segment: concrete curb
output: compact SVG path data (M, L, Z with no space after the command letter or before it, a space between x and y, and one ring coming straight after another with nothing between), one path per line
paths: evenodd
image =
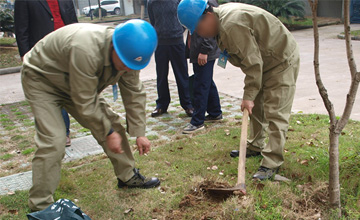
M22 66L18 66L16 67L12 67L0 69L0 75L2 75L16 73L20 72L20 69L21 71Z
M358 36L351 36L351 40L356 40L360 41L360 37ZM344 34L341 34L337 35L338 39L345 39L345 35Z

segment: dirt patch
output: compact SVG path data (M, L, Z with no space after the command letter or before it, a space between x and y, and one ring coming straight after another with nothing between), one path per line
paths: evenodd
M294 197L290 195L284 199L283 206L286 209L291 210L288 217L292 219L313 219L324 218L328 213L324 210L327 210L329 197L328 190L328 183L322 183L318 185L314 185L311 183L307 183L303 185L298 185L297 188L302 194L298 197Z
M204 210L200 213L190 214L192 219L199 219L203 220L212 219L218 219L222 214L222 206L223 198L219 197L214 197L213 195L209 195L206 189L211 188L229 188L231 187L228 183L224 182L218 182L209 180L205 180L197 185L192 189L190 190L188 194L183 197L179 204L179 209L175 210L171 210L169 215L165 218L168 220L177 219L184 219L185 217L189 218L189 213L193 210Z

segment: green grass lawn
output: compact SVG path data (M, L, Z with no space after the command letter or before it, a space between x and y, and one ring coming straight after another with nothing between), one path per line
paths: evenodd
M360 37L360 30L354 30L349 33L353 36ZM344 34L344 32L341 32L341 34Z
M0 45L3 46L11 46L16 42L16 38L4 37L2 38L0 38Z
M284 150L285 162L278 173L291 179L292 183L266 181L260 182L252 181L251 176L257 170L261 158L251 158L246 161L247 177L247 196L241 198L233 197L225 201L214 201L199 191L199 184L206 180L225 182L231 185L236 184L237 166L237 159L233 159L229 155L230 150L238 148L241 120L234 122L233 126L213 127L203 134L167 143L154 149L148 156L139 157L136 153L137 167L141 168L141 173L150 176L156 176L162 180L161 188L148 190L132 189L116 189L116 182L110 161L103 155L90 157L63 165L61 182L55 194L55 199L63 198L72 199L86 213L94 220L111 219L320 219L330 219L331 215L328 210L328 195L327 191L328 183L328 117L320 115L293 115L286 145ZM344 219L360 219L360 122L350 121L340 138L340 169L341 197ZM25 214L31 211L27 207L28 191L18 191L14 195L0 196L0 219L25 219Z
M13 67L22 65L22 62L19 56L19 51L18 53L17 47L11 47L7 48L0 48L0 68Z

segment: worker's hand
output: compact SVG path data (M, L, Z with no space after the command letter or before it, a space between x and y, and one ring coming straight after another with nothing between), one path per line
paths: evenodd
M112 134L108 135L106 139L108 149L114 153L118 154L122 154L123 152L121 145L122 139L120 135L120 134L115 131Z
M254 102L249 100L243 100L241 105L241 109L243 112L245 108L247 109L250 115L252 114L252 110L254 106Z
M149 140L148 141L147 137L137 137L136 141L137 147L138 145L139 154L142 155L146 154L147 153L150 151L151 144Z
M207 63L208 55L206 54L199 53L198 58L198 64L201 66L205 65Z

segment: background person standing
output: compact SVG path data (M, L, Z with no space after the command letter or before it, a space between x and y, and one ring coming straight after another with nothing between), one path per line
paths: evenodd
M190 134L204 128L204 121L217 121L222 119L222 114L219 96L217 88L213 79L213 72L215 60L219 57L220 51L217 45L215 38L203 38L195 32L192 35L188 34L186 51L191 63L193 64L194 78L193 88L194 96L194 113L190 123L183 131L184 134ZM214 0L210 0L209 3L213 6L218 6L218 3ZM209 114L205 117L206 111Z
M151 115L152 117L156 117L166 113L171 100L168 82L169 62L170 61L175 75L181 106L189 117L191 117L193 113L193 109L190 98L189 91L189 80L187 63L185 55L185 46L183 38L184 29L179 22L177 15L177 7L180 1L181 0L149 0L148 5L148 12L151 24L153 25L157 32L159 40L159 44L155 52L155 56L157 77L157 86L158 98L156 102L156 108Z
M27 52L40 40L49 33L66 25L78 22L72 0L15 0L15 33L20 55L22 59ZM62 109L62 117L63 117L66 129L66 146L71 146L70 131L70 121L69 116L65 109Z

